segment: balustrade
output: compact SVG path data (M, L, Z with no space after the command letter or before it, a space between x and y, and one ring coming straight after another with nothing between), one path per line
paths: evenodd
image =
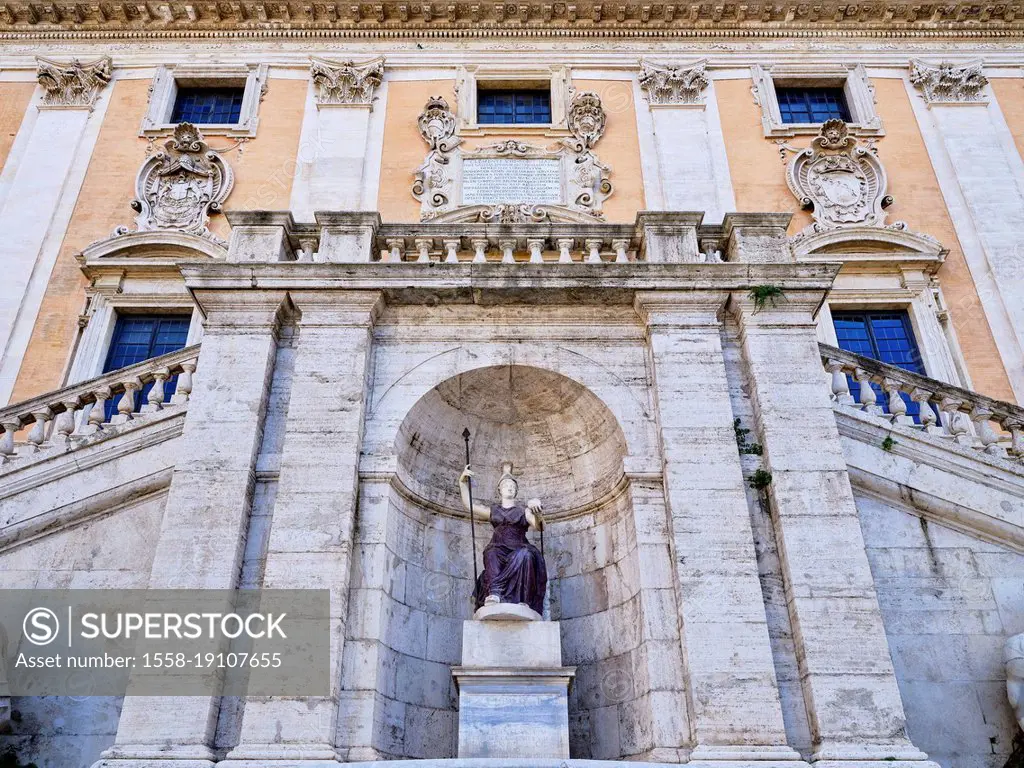
M821 343L820 350L825 370L830 374L833 400L838 406L859 410L884 423L901 424L994 456L1024 461L1024 408L1004 402ZM860 384L857 402L850 394L850 379ZM884 393L884 406L880 404L875 386ZM908 401L916 406L914 415L909 412Z
M189 401L200 348L196 345L108 373L101 376L0 409L0 425L4 429L0 441L0 464L55 447L65 449L100 432L124 426L170 406L185 406ZM152 385L140 410L136 413L136 395L151 383ZM168 396L166 383L177 375L175 391ZM117 404L111 417L107 419L107 403L116 398ZM23 442L19 443L18 436L27 428Z

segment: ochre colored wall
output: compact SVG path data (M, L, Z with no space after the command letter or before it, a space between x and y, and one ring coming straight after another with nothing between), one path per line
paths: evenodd
M36 87L36 83L20 82L6 82L0 84L0 170L5 163L16 135L21 125L33 93Z
M910 229L936 237L950 251L938 275L975 389L990 396L1014 402L1013 393L949 215L902 80L896 79L874 79L876 106L887 134L878 141L879 157L885 166L894 203L887 211L889 221L905 220ZM715 82L728 159L738 207L742 211L787 211L795 213L790 232L795 233L811 223L810 214L800 211L785 182L785 165L780 161L778 145L763 136L759 107L752 102L750 80L727 80ZM792 147L808 146L809 137L788 140Z
M132 225L135 214L128 205L134 196L134 178L145 157L147 141L137 135L147 107L149 80L115 80L113 92L65 238L52 273L14 389L12 403L60 387L77 332L77 320L85 305L85 281L74 256L90 243L107 238L117 225ZM223 153L235 173L235 186L224 208L288 209L307 81L271 79L259 112L258 135L245 143L241 152L237 149ZM224 216L213 216L210 228L226 239L229 229ZM230 147L235 141L222 137L209 137L209 144L216 149Z
M454 81L397 81L389 84L378 206L384 222L414 222L419 220L421 206L411 195L414 171L426 157L427 146L418 132L417 120L429 97L441 95L455 110ZM612 223L633 223L637 211L645 208L639 146L631 83L626 81L599 81L577 80L572 83L579 90L595 91L600 96L607 115L606 132L594 150L600 160L611 168L612 195L604 204L606 219ZM494 144L512 138L538 146L553 146L558 140L532 127L500 133L489 133L485 136L467 136L462 146L467 150Z

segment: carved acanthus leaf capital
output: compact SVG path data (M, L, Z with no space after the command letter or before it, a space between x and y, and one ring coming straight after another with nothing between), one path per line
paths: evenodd
M649 103L653 105L680 105L703 104L705 92L710 83L706 75L706 61L702 60L686 67L675 67L642 61L639 77L639 84Z
M76 59L70 62L59 62L41 57L37 57L37 80L44 90L41 106L48 107L86 107L91 109L104 86L109 82L112 76L112 63L109 55L91 62L83 63Z
M209 148L199 130L190 123L180 123L175 128L173 136L164 144L164 150L149 157L141 166L136 179L136 199L132 201L132 208L140 213L135 220L138 231L173 230L219 240L207 227L210 213L219 213L233 186L233 172L218 152Z
M984 74L981 61L961 66L945 63L937 65L930 65L917 59L911 62L910 82L920 89L927 103L961 103L980 102L984 100L984 88L989 83Z
M311 62L311 75L316 91L316 98L318 106L331 105L371 105L375 92L382 82L384 71L384 57L378 58L358 64L352 61L340 62L314 58Z
M884 227L886 218L883 208L893 202L887 194L887 176L872 144L862 143L850 134L848 127L842 120L834 119L824 123L818 136L811 142L811 146L797 153L788 165L787 178L788 185L803 207L811 211L814 223L806 234L840 228L859 226Z

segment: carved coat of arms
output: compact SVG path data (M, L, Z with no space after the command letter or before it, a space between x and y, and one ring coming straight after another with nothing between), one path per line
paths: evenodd
M198 129L189 123L182 123L176 126L173 136L164 144L165 149L148 158L139 170L136 181L136 197L131 207L140 213L135 219L138 231L163 230L175 230L218 240L207 228L210 213L219 212L233 185L233 173L219 154L208 147Z
M870 226L883 226L886 220L883 209L892 201L886 194L887 179L884 169L872 147L859 144L849 133L846 123L836 119L827 121L809 147L797 153L789 165L787 179L789 187L804 207L812 211L815 231L853 225Z

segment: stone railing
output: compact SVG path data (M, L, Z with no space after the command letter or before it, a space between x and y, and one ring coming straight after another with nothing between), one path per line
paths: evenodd
M831 374L831 386L833 398L837 405L859 410L883 422L908 426L996 456L1024 460L1024 408L945 383L821 343L820 350L825 369ZM851 394L848 376L860 385L857 400ZM908 415L908 400L920 409L916 416ZM870 384L876 384L882 392L881 397Z
M0 464L53 447L66 448L111 428L131 422L140 416L158 411L167 406L185 405L189 400L200 347L196 345L158 357L0 409L0 425L4 429L0 441ZM135 412L136 394L152 383L139 412ZM178 380L173 393L167 391L166 383L176 375ZM17 440L18 433L30 426L23 443ZM107 402L117 403L108 421Z
M721 224L702 224L702 213L640 211L632 224L615 224L596 221L551 221L541 217L510 221L488 218L460 221L434 221L384 224L377 212L316 212L316 223L296 223L289 212L262 211L234 211L227 214L233 227L226 260L237 263L368 263L443 263L598 264L634 262L665 263L794 262L787 234L789 214L727 213Z

